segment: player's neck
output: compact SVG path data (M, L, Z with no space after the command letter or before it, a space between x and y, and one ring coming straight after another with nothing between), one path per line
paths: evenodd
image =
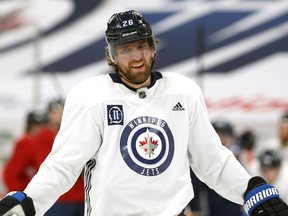
M126 80L122 75L120 78L123 83L131 88L135 89L139 89L145 87L147 87L151 85L151 74L146 81L140 84L137 84L129 82L129 80Z

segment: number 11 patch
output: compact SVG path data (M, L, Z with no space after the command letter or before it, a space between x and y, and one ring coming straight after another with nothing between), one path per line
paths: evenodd
M123 109L122 105L107 105L107 109L108 117L107 115L108 125L123 125L123 121L124 117Z

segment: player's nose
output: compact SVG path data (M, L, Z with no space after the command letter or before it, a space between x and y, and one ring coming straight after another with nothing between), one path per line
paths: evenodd
M135 49L133 49L131 54L132 60L136 60L137 61L141 59L142 57L142 51L137 49L136 47Z

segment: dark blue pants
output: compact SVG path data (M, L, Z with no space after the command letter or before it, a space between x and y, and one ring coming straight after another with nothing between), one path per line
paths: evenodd
M55 203L45 214L44 216L79 216L83 216L84 214L84 204L63 204ZM184 214L184 210L177 216L185 216Z
M84 216L84 203L55 203L45 214L44 216Z

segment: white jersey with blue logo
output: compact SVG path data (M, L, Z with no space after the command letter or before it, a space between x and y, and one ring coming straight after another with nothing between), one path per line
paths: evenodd
M51 153L42 165L40 170L24 191L33 198L36 209L37 216L42 216L47 209L54 203L59 196L71 187L84 168L86 200L85 216L177 216L194 196L190 178L189 169L189 164L198 177L224 197L240 204L243 203L243 194L251 177L242 167L230 151L221 145L220 140L210 123L203 97L200 89L193 81L178 74L153 72L151 87L134 90L121 83L115 74L97 76L84 81L74 87L70 92L66 101L61 128L57 136Z

